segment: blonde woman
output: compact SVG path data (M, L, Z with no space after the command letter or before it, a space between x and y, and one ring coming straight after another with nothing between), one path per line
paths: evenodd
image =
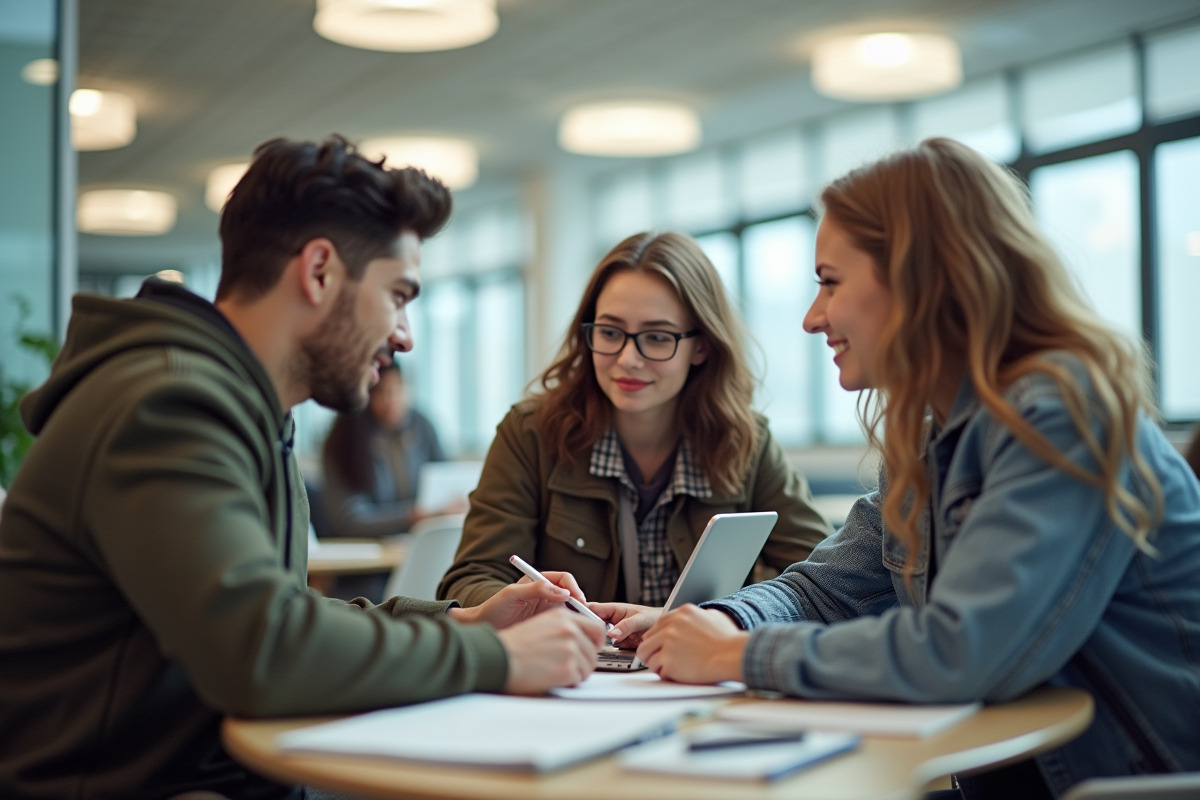
M603 258L591 277L557 360L540 376L541 392L515 406L500 424L470 506L457 559L440 585L439 596L457 598L465 605L479 604L519 577L507 559L515 553L536 567L572 573L587 598L662 605L711 515L730 511L775 510L780 517L760 557L772 574L805 557L830 531L812 505L806 482L789 467L762 417L750 411L755 382L743 351L744 331L710 262L693 239L677 233L641 233L620 243Z
M806 331L826 338L846 390L874 393L863 423L884 458L881 490L857 502L844 528L778 577L701 608L689 606L665 616L646 634L638 655L663 677L699 683L739 678L752 687L807 697L879 699L914 702L1004 701L1043 684L1082 687L1096 699L1095 721L1077 740L1022 764L960 780L965 797L1048 797L1089 776L1200 770L1200 483L1151 420L1147 371L1138 348L1110 330L1089 309L1035 224L1020 184L1009 174L956 141L934 139L848 174L825 189L816 251L817 296L804 320ZM598 604L601 615L620 623L614 639L645 628L654 613Z

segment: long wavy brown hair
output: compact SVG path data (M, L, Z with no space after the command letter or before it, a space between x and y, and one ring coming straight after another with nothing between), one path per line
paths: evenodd
M745 357L746 330L729 302L717 272L696 242L684 234L669 232L657 234L645 232L626 238L602 258L592 275L557 358L534 383L542 387L535 396L538 419L558 459L569 462L586 457L612 421L612 405L599 386L581 325L594 321L598 296L612 275L625 271L653 273L668 281L709 348L705 362L692 366L679 398L679 424L709 481L717 492L734 492L742 484L757 445L758 433L751 406L757 381Z
M1051 246L1035 225L1026 188L1014 175L956 141L937 137L853 171L832 183L821 195L824 212L873 258L881 283L890 289L894 300L872 371L876 394L859 408L870 442L882 452L890 486L883 508L884 521L908 546L910 573L919 538L917 523L929 497L922 447L928 406L941 372L948 364L963 364L981 403L1033 453L1073 477L1102 488L1109 517L1144 550L1153 551L1148 538L1161 517L1162 489L1135 445L1139 412L1152 413L1152 393L1143 349L1106 325L1093 312ZM1097 466L1094 472L1070 461L1003 399L1003 391L1022 375L1044 372L1057 384L1070 415ZM1061 366L1042 357L1052 350L1072 352L1083 364L1091 384L1090 394ZM1149 503L1121 484L1122 467L1128 463L1150 494Z

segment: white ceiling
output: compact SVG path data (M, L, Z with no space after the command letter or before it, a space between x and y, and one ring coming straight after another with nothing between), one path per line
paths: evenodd
M124 149L79 153L79 187L145 185L168 189L179 199L180 219L172 234L142 239L80 235L80 262L84 272L144 272L217 255L217 216L203 204L204 178L213 165L247 158L257 144L271 137L318 138L335 131L353 138L414 132L460 135L475 141L481 152L481 181L460 195L459 204L568 165L605 166L606 161L562 154L555 142L557 117L574 102L628 95L684 100L700 110L708 143L845 108L815 95L809 87L806 56L814 35L834 29L930 29L948 32L962 45L968 78L1200 16L1199 0L499 0L500 29L492 39L469 48L436 53L400 54L353 49L322 40L311 28L315 0L79 0L79 87L121 89L135 98L139 108L138 138Z

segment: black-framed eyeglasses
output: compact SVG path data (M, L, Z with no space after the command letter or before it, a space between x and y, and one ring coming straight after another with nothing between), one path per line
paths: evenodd
M633 334L611 325L592 323L584 323L582 327L587 344L592 351L601 355L617 355L623 351L628 339L633 339L638 352L647 360L656 361L668 361L676 354L680 340L696 336L701 332L697 329L682 333L664 330L646 330Z

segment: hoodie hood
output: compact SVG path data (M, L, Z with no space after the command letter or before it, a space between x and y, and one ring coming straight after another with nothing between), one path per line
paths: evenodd
M281 406L274 386L261 363L235 331L211 304L183 288L151 278L137 298L121 300L89 295L76 295L72 301L72 311L65 342L53 364L47 381L20 400L20 413L26 428L36 436L65 397L101 365L133 350L157 347L183 348L205 353L220 362L247 383L255 385L269 406L274 419L271 427L283 433L288 416Z

